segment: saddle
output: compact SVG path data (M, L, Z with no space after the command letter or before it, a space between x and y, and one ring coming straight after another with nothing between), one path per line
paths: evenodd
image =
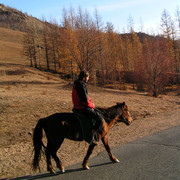
M84 140L89 143L91 142L92 138L92 132L93 128L95 125L95 120L85 116L78 111L79 110L73 109L71 110L73 111L75 116L78 120L80 124L82 130L83 140Z

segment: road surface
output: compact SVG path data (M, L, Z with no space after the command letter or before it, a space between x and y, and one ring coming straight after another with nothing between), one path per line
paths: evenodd
M63 174L58 172L57 175L44 174L32 175L15 179L33 179L70 180L101 180L99 179L108 180L162 180L180 180L180 126L176 126L159 132L138 140L120 146L112 150L114 155L121 161L115 164L110 161L108 157L107 152L103 152L89 160L89 164L90 170L82 170L81 164L77 164L66 168L66 172Z

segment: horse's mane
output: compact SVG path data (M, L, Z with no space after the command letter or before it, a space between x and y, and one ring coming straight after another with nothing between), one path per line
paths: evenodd
M118 114L122 113L122 109L125 104L123 103L117 103L117 104L113 106L108 108L104 108L98 107L96 109L104 118L107 122L108 123L110 123L110 120L114 119L117 115Z

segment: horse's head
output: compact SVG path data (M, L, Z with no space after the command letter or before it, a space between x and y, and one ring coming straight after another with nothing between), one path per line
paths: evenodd
M125 103L125 102L122 103L117 103L117 105L120 104L122 107L122 114L119 118L119 120L124 122L127 124L125 125L130 125L132 123L133 119L130 114L129 109L128 111L128 107Z

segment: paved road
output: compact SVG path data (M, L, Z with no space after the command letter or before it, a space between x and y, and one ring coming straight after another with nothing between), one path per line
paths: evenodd
M114 155L121 161L115 164L111 163L108 157L106 152L100 153L98 156L91 159L89 161L90 170L81 170L81 164L77 164L66 168L66 172L63 174L58 174L52 176L48 174L44 174L33 176L27 176L20 179L40 179L38 178L57 180L57 179L64 180L101 180L99 179L108 180L153 180L173 180L180 179L180 125L172 128L162 131L146 137L118 147L113 150Z

